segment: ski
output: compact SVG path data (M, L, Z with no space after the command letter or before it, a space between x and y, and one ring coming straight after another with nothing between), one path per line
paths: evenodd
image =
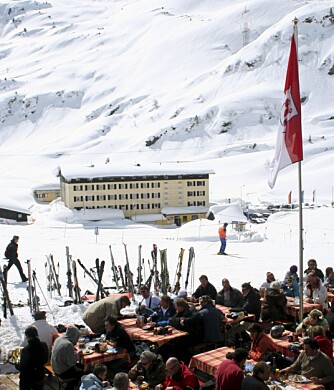
M36 273L34 270L32 273L32 279L33 283L32 290L33 308L35 314L38 310L39 312L39 297L37 296L36 283Z
M185 284L185 289L186 291L189 283L189 280L190 272L193 260L195 255L193 247L190 247L189 252L188 264L187 269Z
M119 282L118 284L119 278L117 268L115 264L114 258L112 252L111 245L109 245L110 254L111 260L111 265L112 263L111 269L113 273L113 279L115 283L117 291L118 289L119 291Z
M105 262L104 260L100 262L102 263L100 264L98 264L98 283L97 288L96 297L95 301L99 301L98 300L103 298L102 281L103 274L104 270ZM97 258L96 260L98 260Z
M30 260L27 260L28 276L28 306L29 304L31 314L33 314L34 311L33 302L32 283L31 265L31 264Z
M179 291L181 287L180 282L180 281L182 274L182 266L185 249L181 247L180 252L178 259L178 263L177 266L175 279L176 279L175 285L173 291L174 294L178 294Z
M52 271L54 275L54 278L56 286L57 291L59 295L60 297L61 295L61 286L59 282L59 277L56 271L56 268L54 262L53 256L51 253L49 256L51 263Z
M161 273L161 290L163 294L167 294L170 290L169 274L167 266L167 249L162 249L164 250L160 250Z
M73 285L71 267L71 263L72 257L69 253L69 248L70 247L66 246L66 250L67 266L67 286L69 293L69 297L73 298Z
M122 285L124 291L126 291L126 286L124 277L121 265L118 265L118 268L119 272Z
M137 277L138 292L140 291L140 287L142 284L142 257L141 253L142 245L139 245L138 248L138 279Z
M54 289L55 291L57 288L55 277L52 267L51 261L49 256L47 255L46 255L48 266L48 275L49 285L50 297L52 297L52 293Z
M76 262L74 259L72 262L73 275L74 283L74 288L75 298L74 302L77 304L81 304L82 303L80 291L77 274Z
M126 279L127 277L128 287L128 291L133 294L132 296L134 297L135 290L134 288L133 277L130 267L127 250L127 245L124 243L123 242L125 252L126 260L126 265L124 269L126 270L125 273Z
M87 274L97 286L98 282L99 283L97 278L95 278L92 274L85 266L80 260L81 259L77 259L78 264L83 268L84 272L84 274ZM107 296L109 295L108 290L107 292L102 285L103 293Z
M3 312L4 318L7 318L7 305L11 316L15 315L14 314L13 308L9 296L6 282L1 266L0 267L0 280L3 292L4 302L4 314Z
M154 291L156 295L158 295L160 290L159 271L158 273L157 266L157 252L158 252L156 244L153 244L153 248L151 252L152 262L153 262L152 266L153 272L153 279Z

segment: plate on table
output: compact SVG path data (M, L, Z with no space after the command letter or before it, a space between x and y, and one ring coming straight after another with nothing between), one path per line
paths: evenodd
M154 326L150 325L144 325L142 329L146 331L150 331L154 329Z
M111 347L107 349L106 352L106 353L115 354L118 352L116 348Z
M302 375L298 375L296 374L290 377L289 375L288 379L293 382L298 383L309 383L313 382L311 380L306 378L306 377Z
M95 352L90 349L86 349L82 350L82 355L85 356L92 354L93 352Z

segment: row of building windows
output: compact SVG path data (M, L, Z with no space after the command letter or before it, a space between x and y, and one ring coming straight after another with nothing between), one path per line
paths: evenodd
M139 199L146 199L153 198L151 199L160 198L160 193L144 193L140 194L136 193L137 194L122 194L116 195L118 194L108 195L94 195L78 196L74 196L73 198L74 202L93 201L98 201L115 200L120 199L118 200Z
M160 209L162 204L158 203L154 203L152 204L145 204L137 205L139 204L133 205L111 205L97 206L93 206L85 207L85 209L100 209L107 208L111 209L130 210L137 210ZM81 209L81 207L75 207L75 209Z
M96 184L78 185L74 185L73 188L74 191L84 191L105 190L129 189L137 189L142 188L140 189L151 188L160 188L160 182L153 182L149 183L147 182L145 183L124 183L114 184L116 183L110 184ZM205 186L205 180L197 181L187 181L187 187L200 186Z
M188 191L187 194L188 197L195 196L205 196L205 191Z
M188 206L205 206L206 204L206 202L204 201L196 201L192 202L188 202L187 205Z

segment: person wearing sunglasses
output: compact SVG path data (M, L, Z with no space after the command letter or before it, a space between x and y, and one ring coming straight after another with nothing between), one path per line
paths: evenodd
M195 390L199 389L199 382L195 374L181 361L174 357L170 357L166 363L167 374L164 382L156 387L156 390L172 390L180 390L191 389Z

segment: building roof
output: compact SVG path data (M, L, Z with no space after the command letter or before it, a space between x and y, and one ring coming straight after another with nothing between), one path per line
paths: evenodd
M161 214L141 214L130 217L132 218L130 219L135 222L154 222L160 220L166 220L166 218Z
M166 215L193 214L203 213L207 213L208 209L208 207L200 206L189 206L187 207L164 207L161 209L161 213Z
M39 191L56 190L60 190L60 185L59 181L57 182L55 182L43 184L37 186L32 189L35 191Z
M127 164L110 163L106 164L100 165L93 164L88 166L78 165L64 165L59 168L62 176L67 180L79 178L89 178L91 179L99 177L121 176L125 177L142 176L171 175L183 175L190 174L188 175L201 174L214 174L214 170L204 169L196 169L190 166L191 165L186 163L174 164L147 164L143 165Z
M16 212L25 214L30 215L31 213L29 210L21 206L21 204L16 200L11 198L1 197L0 200L0 208L3 209L14 211Z

